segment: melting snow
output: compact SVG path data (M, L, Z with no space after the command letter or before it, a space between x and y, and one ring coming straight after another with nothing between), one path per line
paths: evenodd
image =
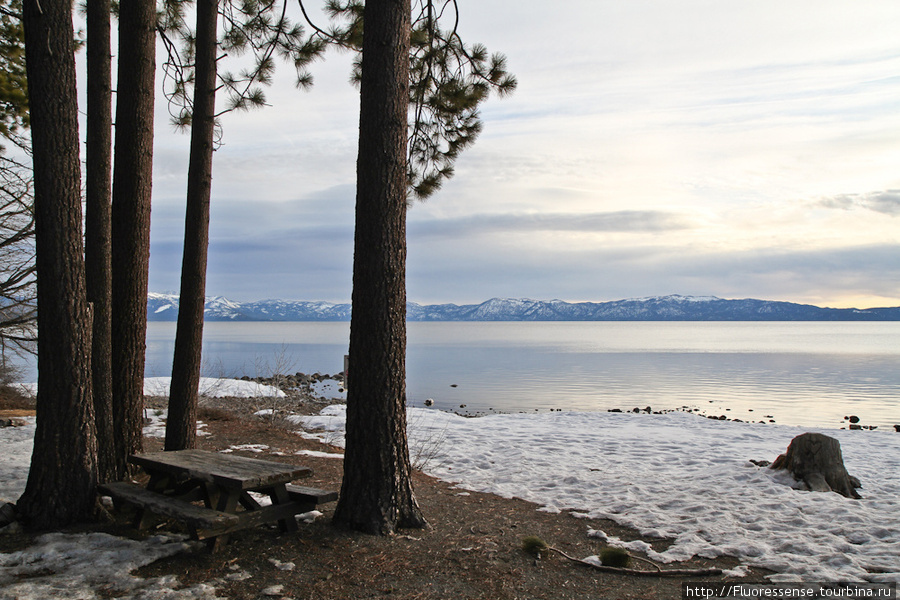
M551 512L570 510L593 518L608 518L641 531L644 536L673 538L676 542L664 552L649 551L650 557L665 563L694 557L736 556L746 564L776 570L775 581L896 581L900 574L900 434L838 430L820 430L840 440L847 470L862 481L862 500L851 500L834 493L814 493L795 490L790 476L753 465L748 459L774 460L804 428L714 421L683 413L661 415L561 412L492 415L478 418L466 418L434 410L411 408L408 420L411 455L426 447L431 457L425 470L464 489L526 499ZM322 429L321 438L343 446L345 407L334 405L315 416L297 418L308 429Z

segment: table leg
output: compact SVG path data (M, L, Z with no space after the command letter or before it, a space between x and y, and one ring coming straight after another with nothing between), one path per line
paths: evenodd
M240 491L234 491L224 490L213 485L207 484L206 486L208 506L215 506L216 510L233 514L237 512L237 505L241 495ZM230 537L230 533L224 533L206 540L207 547L210 553L214 553L223 548L227 543Z
M288 495L285 483L274 487L269 491L269 495L274 505L285 504L291 501ZM297 532L299 529L295 516L291 515L290 517L279 520L279 526L283 532Z
M154 491L162 493L163 492L171 487L175 487L172 484L170 475L163 473L151 472L147 487L148 490Z

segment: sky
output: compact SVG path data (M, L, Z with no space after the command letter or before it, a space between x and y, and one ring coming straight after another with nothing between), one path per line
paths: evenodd
M571 0L561 9L515 0L460 0L459 32L464 40L504 54L520 85L511 97L488 99L481 112L485 127L478 141L457 160L455 177L427 201L408 210L408 299L420 303L476 303L495 297L596 301L673 294L781 300L837 307L900 306L900 105L900 4L895 1L729 0ZM215 154L207 294L243 301L270 298L348 302L351 290L359 92L348 83L351 57L333 51L310 68L316 82L311 92L294 89L292 69L282 64L268 93L269 108L222 117L224 144ZM178 292L189 137L172 129L162 96L158 93L150 279L151 292Z

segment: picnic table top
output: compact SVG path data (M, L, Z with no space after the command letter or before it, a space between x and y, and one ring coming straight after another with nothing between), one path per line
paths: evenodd
M129 462L140 466L151 473L164 473L213 483L223 488L242 490L252 490L285 484L296 479L310 476L312 472L311 468L203 450L191 449L186 450L153 452L129 456Z

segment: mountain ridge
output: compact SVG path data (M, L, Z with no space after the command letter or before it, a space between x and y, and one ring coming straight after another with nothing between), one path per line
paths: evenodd
M541 301L524 298L493 298L482 303L465 305L445 304L422 305L411 302L407 304L407 321L422 321L896 321L900 320L900 307L860 309L851 308L841 309L779 301L751 299L724 299L712 296L666 295L601 302L567 302L560 300ZM235 302L221 296L205 298L205 321L350 321L351 304L319 301L299 301L272 299L249 302ZM178 295L148 293L148 321L176 321L178 308Z

